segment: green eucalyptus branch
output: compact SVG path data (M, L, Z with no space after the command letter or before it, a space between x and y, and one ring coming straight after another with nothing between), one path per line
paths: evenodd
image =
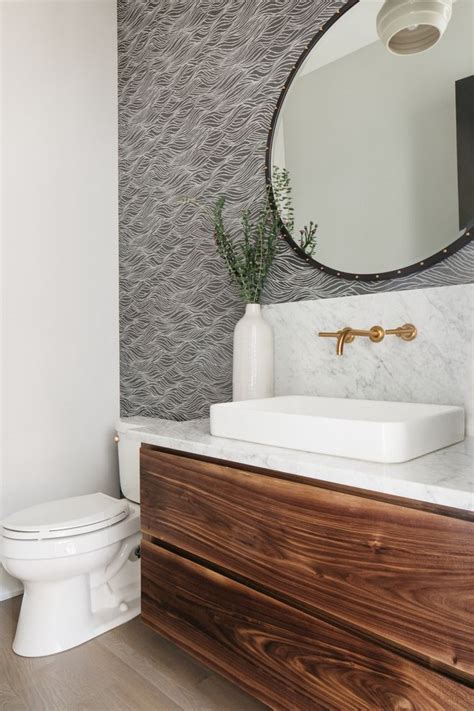
M240 294L245 303L259 303L263 287L275 254L280 231L278 215L271 209L269 192L267 192L264 202L257 216L256 221L252 222L249 210L244 210L241 215L242 235L240 239L230 234L225 225L223 215L226 199L222 196L218 198L212 213L212 219L217 250L224 261L229 272L238 286Z
M274 165L272 168L272 185L274 201L281 220L290 235L294 237L295 224L294 221L294 209L292 203L292 192L290 175L288 169ZM305 224L299 231L299 235L298 242L299 246L308 256L312 256L317 246L317 225L312 220L307 227Z
M309 226L304 226L300 233L299 245L304 252L311 257L316 247L317 238L316 235L318 225L310 221Z
M272 184L274 200L281 219L288 231L292 233L294 229L294 209L292 203L292 198L291 193L292 191L289 172L286 168L281 168L275 164L272 168Z

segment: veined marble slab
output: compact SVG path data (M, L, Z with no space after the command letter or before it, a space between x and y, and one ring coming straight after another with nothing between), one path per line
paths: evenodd
M264 306L264 318L273 326L275 339L275 359L276 395L309 395L464 406L466 413L466 431L474 436L474 284L453 286L279 304ZM419 329L415 341L406 342L394 336L386 336L381 343L373 343L363 337L346 346L343 357L337 357L335 339L319 338L318 331L335 331L346 326L365 329L378 324L387 329L400 326L411 322Z
M117 430L141 442L175 450L298 475L314 479L451 507L474 512L473 478L474 438L402 464L382 464L297 451L211 436L209 432L209 419L180 422L144 417L121 418L117 425Z

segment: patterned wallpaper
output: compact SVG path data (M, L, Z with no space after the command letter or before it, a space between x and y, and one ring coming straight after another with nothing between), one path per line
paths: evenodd
M150 415L179 420L207 416L210 403L227 400L231 394L232 332L244 310L216 252L205 214L182 201L190 197L205 205L212 204L218 194L227 195L230 219L236 219L242 206L254 204L264 189L265 146L272 113L288 72L317 28L344 3L340 0L119 0L118 4L119 68L121 381L121 415ZM408 278L375 284L354 283L319 273L305 264L282 241L263 300L267 303L473 282L474 242L435 267Z

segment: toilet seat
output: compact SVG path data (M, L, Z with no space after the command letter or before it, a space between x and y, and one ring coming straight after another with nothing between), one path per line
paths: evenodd
M74 497L48 502L19 511L6 519L2 522L3 536L10 539L36 541L58 538L62 539L85 534L107 528L125 519L130 513L127 499L116 499L101 493L96 494Z
M0 544L1 548L0 557L22 560L51 560L61 558L66 558L96 550L112 544L140 531L140 511L139 506L129 503L129 511L125 518L113 524L109 519L108 524L93 531L87 531L78 536L78 532L75 528L72 536L63 530L63 535L49 538L21 538L18 531L10 531L6 528L0 529Z

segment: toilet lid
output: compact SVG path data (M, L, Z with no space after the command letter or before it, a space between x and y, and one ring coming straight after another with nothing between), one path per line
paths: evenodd
M107 527L124 519L129 513L128 501L124 499L117 499L101 493L86 495L48 502L19 511L7 518L2 523L4 536L12 538L27 538L32 539L62 537L86 533Z

